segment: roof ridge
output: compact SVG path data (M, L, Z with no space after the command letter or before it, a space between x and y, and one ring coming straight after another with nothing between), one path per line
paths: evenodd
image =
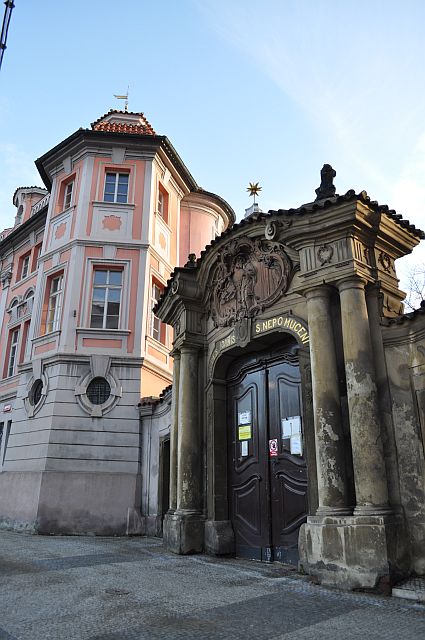
M159 396L149 396L141 397L138 405L139 407L144 406L156 406L164 401L166 397L172 389L172 383L162 390Z
M417 237L421 239L425 239L425 232L417 228L407 220L403 219L402 214L397 214L395 210L389 209L388 205L379 205L377 200L372 201L366 190L356 193L354 189L350 189L343 195L336 194L328 198L304 204L296 208L273 210L253 214L236 222L211 241L201 252L199 257L195 261L191 260L183 266L175 268L171 273L163 292L153 310L155 313L159 309L168 292L175 275L180 271L198 268L205 257L217 242L228 236L236 230L241 227L275 215L279 216L286 215L302 215L337 204L348 201L357 199L368 205L375 211L382 213L393 219L400 226L404 228Z
M151 124L144 114L143 112L136 112L121 110L111 109L90 124L93 130L108 130L103 127L98 126L104 124L105 126L109 126L122 124L128 127L142 127L146 129L145 133L156 135L156 133ZM138 116L142 121L143 119L143 124L137 123L132 124L128 122L122 123L109 123L104 121L106 117L114 114L126 116Z

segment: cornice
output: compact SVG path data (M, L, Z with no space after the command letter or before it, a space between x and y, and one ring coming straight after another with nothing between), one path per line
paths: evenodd
M36 230L45 224L47 215L47 206L46 206L23 223L11 231L9 235L0 242L0 257L7 251L10 249L14 250L18 247L20 242L24 241L31 232Z

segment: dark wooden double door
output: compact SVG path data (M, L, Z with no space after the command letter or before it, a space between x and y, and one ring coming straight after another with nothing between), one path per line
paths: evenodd
M229 475L229 497L231 518L235 535L236 555L265 561L278 561L294 564L298 561L298 530L307 517L307 472L305 459L302 418L301 385L299 365L295 350L289 349L278 358L262 359L261 364L244 359L233 365L228 379Z

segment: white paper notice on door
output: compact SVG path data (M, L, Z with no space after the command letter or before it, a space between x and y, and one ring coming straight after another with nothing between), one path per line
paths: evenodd
M292 433L292 424L290 420L286 419L282 419L281 422L282 434L282 438L287 438L291 437Z
M243 412L238 413L238 424L241 425L250 424L251 422L251 411L247 411Z
M242 441L241 442L241 456L244 457L248 456L248 441L246 440Z
M302 455L302 443L301 434L296 434L291 436L290 441L290 453L293 455Z
M281 424L282 438L288 438L294 435L301 434L301 416L292 416L281 420Z

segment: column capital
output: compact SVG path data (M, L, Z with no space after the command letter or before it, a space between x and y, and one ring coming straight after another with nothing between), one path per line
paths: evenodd
M181 355L180 350L176 349L173 349L170 353L170 355L173 359L174 361L179 360Z
M199 352L201 345L193 344L182 344L179 349L179 351L180 355L187 354L195 354Z
M306 289L303 292L304 297L308 300L315 298L322 298L329 299L333 290L332 286L325 284Z
M367 283L366 279L359 276L352 276L338 282L337 286L340 293L347 290L352 289L359 289L364 290Z

